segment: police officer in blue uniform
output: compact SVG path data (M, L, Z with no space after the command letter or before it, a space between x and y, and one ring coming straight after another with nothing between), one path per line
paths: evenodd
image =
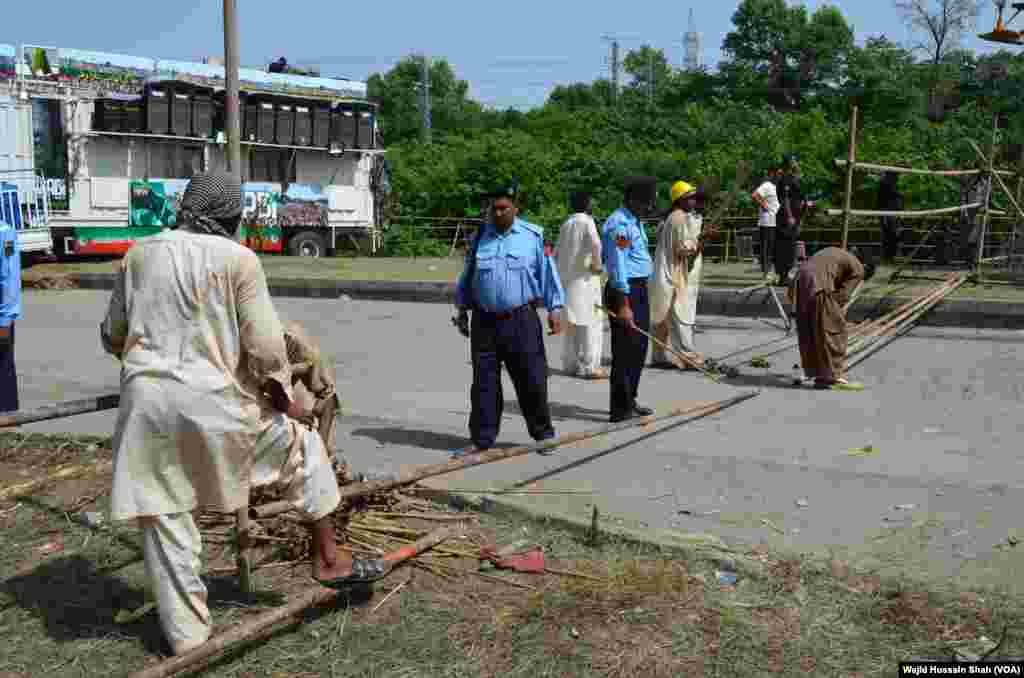
M564 292L553 260L545 250L542 228L519 219L517 207L518 191L514 184L488 194L493 201L489 219L481 228L468 250L464 270L457 283L456 304L459 309L457 324L461 332L471 339L473 378L471 393L472 409L469 426L473 446L456 452L455 456L492 448L497 438L504 404L500 367L505 366L512 380L530 435L537 441L553 438L555 434L549 410L547 381L548 371L543 328L536 308L542 304L548 311L548 322L552 334L560 334Z
M653 414L653 410L637 405L638 387L642 371L647 358L648 338L636 329L649 333L650 323L647 283L653 271L647 236L639 219L652 213L655 203L656 179L649 177L634 177L626 180L624 206L615 211L604 223L602 257L608 277L604 293L604 303L616 317L611 323L612 369L611 374L610 419L612 423Z
M15 334L15 322L21 315L21 275L20 252L16 229L0 220L0 412L10 412L19 410L18 390L14 356Z

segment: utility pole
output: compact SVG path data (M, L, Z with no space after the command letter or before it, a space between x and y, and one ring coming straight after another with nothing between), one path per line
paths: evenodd
M431 143L431 130L432 126L431 113L430 71L430 57L424 53L423 58L422 92L423 136L425 143Z
M225 107L227 144L227 173L240 182L242 175L241 169L240 132L239 61L239 38L237 8L237 0L223 0L224 26L225 79L226 89Z

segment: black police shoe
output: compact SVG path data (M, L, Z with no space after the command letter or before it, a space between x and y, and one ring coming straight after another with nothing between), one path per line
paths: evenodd
M643 417L650 416L654 414L654 410L653 409L636 405L634 408L635 415L639 417Z

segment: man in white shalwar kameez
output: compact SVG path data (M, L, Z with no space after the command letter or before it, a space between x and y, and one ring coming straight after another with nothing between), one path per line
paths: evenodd
M327 586L338 587L350 582L375 579L384 565L377 561L354 561L338 554L331 515L340 502L339 486L320 435L307 424L312 414L293 397L293 378L282 325L272 305L261 265L255 254L235 241L242 208L240 183L228 176L204 173L193 178L183 196L178 228L136 242L122 262L100 334L105 350L121 360L121 402L113 440L114 473L110 512L112 520L137 520L143 531L145 569L155 591L159 620L173 651L179 655L207 641L212 628L206 589L199 577L202 542L191 512L196 509L229 513L248 505L250 485L278 484L284 496L311 525L313 578Z
M608 379L609 371L602 367L604 317L594 308L601 304L601 239L592 216L592 196L585 192L575 192L570 199L573 215L561 226L557 248L558 272L566 294L565 306L567 322L563 347L563 369L570 374L588 379Z
M656 339L693 359L696 364L703 364L703 356L696 352L693 333L695 323L702 264L700 237L703 223L702 218L696 211L696 187L679 180L671 188L672 211L659 227L650 288L651 321ZM652 366L686 369L691 366L656 343L652 347Z

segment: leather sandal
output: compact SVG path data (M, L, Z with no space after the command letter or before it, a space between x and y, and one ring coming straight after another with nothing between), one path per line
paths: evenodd
M328 580L313 578L322 586L334 589L343 589L353 585L371 583L382 579L389 573L389 569L384 561L380 559L358 559L352 561L352 572L348 575Z

